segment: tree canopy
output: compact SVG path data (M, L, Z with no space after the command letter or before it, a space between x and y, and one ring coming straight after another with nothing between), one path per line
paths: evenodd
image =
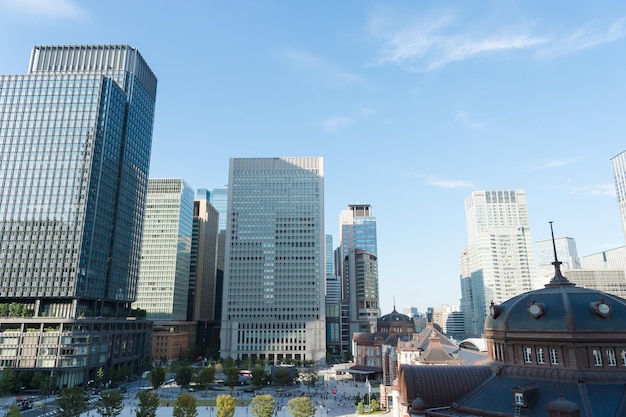
M200 372L197 378L197 382L201 385L206 387L214 382L216 373L215 367L211 365L204 367Z
M164 383L165 379L165 369L161 367L156 367L151 370L149 376L152 384L155 389L157 389Z
M103 417L116 417L122 412L123 406L123 397L122 393L118 390L112 390L108 391L105 391L100 394L100 398L96 404L96 408L99 414Z
M138 393L139 402L136 414L137 417L155 417L159 404L159 399L158 395L153 392L149 391L142 391Z
M304 385L306 385L309 389L317 384L318 378L318 373L316 370L312 369L308 369L300 373L300 379Z
M173 417L197 417L196 398L191 394L182 394L177 397L176 403L174 407L173 413Z
M181 366L178 370L176 374L176 381L178 385L184 388L188 388L192 379L193 375L193 371L191 367L189 366Z
M235 398L230 395L219 395L216 399L217 410L216 413L216 417L233 417L235 412Z
M6 417L22 417L21 412L18 406L14 404L12 404L9 408L7 412Z
M315 405L312 400L308 397L298 397L291 399L288 403L288 412L294 417L312 417L316 414L316 409Z
M262 387L266 385L269 379L269 375L262 366L257 366L252 369L251 374L251 381L253 385L258 387Z
M76 387L66 388L61 391L57 397L57 402L61 409L59 415L62 417L75 417L80 415L87 407L89 397L85 389L77 385Z
M251 412L254 417L272 417L274 413L275 407L275 400L272 395L266 394L255 396L252 400L252 408Z
M225 372L226 380L225 382L227 386L229 386L232 390L239 382L239 370L238 368L234 366L229 366L231 367L226 368L224 372Z

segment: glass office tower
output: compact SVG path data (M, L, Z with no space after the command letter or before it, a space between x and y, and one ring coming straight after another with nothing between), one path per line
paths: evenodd
M144 355L137 337L126 331L123 341L112 333L118 324L107 325L108 331L90 321L71 321L79 318L124 316L134 299L138 273L143 214L148 178L157 80L138 51L128 45L36 46L31 55L28 73L24 75L0 75L0 303L19 303L28 318L2 320L2 327L35 332L46 327L53 329L46 336L55 336L58 349L38 351L39 339L32 337L16 341L25 349L1 364L18 368L41 369L54 368L58 386L72 386L91 376L97 367L139 366L136 359ZM76 340L72 335L79 330L85 337Z
M307 158L267 158L231 159L230 164L228 210L225 263L224 294L221 337L221 356L244 359L251 357L268 360L272 364L287 360L325 362L325 315L324 292L325 288L323 194L323 158Z

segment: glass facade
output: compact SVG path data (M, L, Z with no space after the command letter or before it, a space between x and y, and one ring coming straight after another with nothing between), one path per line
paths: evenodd
M36 46L32 52L28 73L24 75L0 75L0 303L16 302L25 305L28 317L15 331L45 332L39 325L40 318L75 319L93 316L111 316L128 310L134 297L139 264L142 225L150 157L157 80L137 50L127 45L71 45L67 46ZM12 359L17 367L61 369L56 376L72 387L89 376L101 360L87 360L67 349L36 348L37 344L48 345L48 339L43 337L26 348L31 354L35 348L42 357L24 364ZM112 359L105 351L106 360L112 367L128 360L138 367L144 351Z
M169 321L184 321L187 317L188 294L194 206L194 190L181 179L149 179L146 204L139 281L137 287L137 300L132 306L147 311L147 317L152 320Z
M229 182L228 217L226 241L224 297L222 320L221 354L235 358L256 357L278 363L284 359L325 361L324 253L323 216L323 158L256 158L252 159L231 159Z

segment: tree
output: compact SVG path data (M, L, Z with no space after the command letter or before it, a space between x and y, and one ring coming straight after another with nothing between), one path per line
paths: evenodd
M89 397L85 389L79 386L63 389L57 397L57 402L61 409L59 415L62 417L75 417L80 415L87 407Z
M176 403L174 407L173 413L173 417L196 417L197 415L196 402L195 397L191 394L182 394L177 397Z
M214 382L216 372L214 367L210 365L202 369L198 376L197 381L200 385L205 386L205 387Z
M20 410L18 406L14 404L12 405L11 405L7 412L6 417L21 417L22 415Z
M259 366L257 366L252 369L251 374L251 381L253 385L257 387L261 387L267 385L267 381L269 380L269 376L267 372L265 371L263 367Z
M8 304L4 303L3 303L1 304L0 305L0 316L5 317L7 317L9 314L9 308Z
M184 388L188 388L192 378L193 374L192 368L189 366L181 366L178 370L176 374L176 380L177 384Z
M225 369L226 382L226 385L230 387L232 391L237 384L238 386L239 380L239 370L236 366L231 366Z
M251 412L254 417L272 417L274 413L275 407L275 400L272 395L266 394L255 396L252 400L252 408Z
M281 368L277 370L276 371L274 375L274 379L276 383L277 384L281 386L285 386L289 385L292 381L293 380L292 375L289 369L285 368Z
M155 417L159 406L159 399L158 395L153 392L149 391L142 391L137 394L139 399L139 403L137 408L136 417Z
M2 377L0 380L0 388L3 393L8 393L13 391L15 387L15 380L14 371L11 366L7 366L2 372Z
M303 384L307 386L309 390L317 384L318 378L318 373L316 370L312 369L308 369L306 370L300 374L300 378Z
M230 395L219 395L216 399L216 407L217 405L216 417L233 417L235 412L235 398Z
M294 417L313 417L316 412L316 408L312 400L308 397L297 397L292 399L288 403L288 412Z
M364 405L362 401L360 401L357 405L357 414L364 414Z
M354 399L355 403L355 405L357 405L362 401L361 397L359 393L357 393Z
M160 367L155 367L157 368L153 368L149 375L151 381L154 388L157 389L164 383L165 379L165 372L164 368Z
M370 405L372 412L376 412L380 411L380 406L376 399L374 398L371 399Z
M122 393L118 390L111 390L100 393L100 398L96 404L96 408L99 414L103 417L116 417L122 412L123 408L123 397Z

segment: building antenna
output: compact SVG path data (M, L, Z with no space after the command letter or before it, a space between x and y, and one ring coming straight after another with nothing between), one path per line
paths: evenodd
M567 278L563 276L561 270L560 266L563 262L558 261L556 246L553 229L553 221L549 221L551 232L554 256L555 261L551 263L555 266L555 274L548 284L544 285L547 287L558 286L566 285L564 286L575 286L575 284L571 283Z

